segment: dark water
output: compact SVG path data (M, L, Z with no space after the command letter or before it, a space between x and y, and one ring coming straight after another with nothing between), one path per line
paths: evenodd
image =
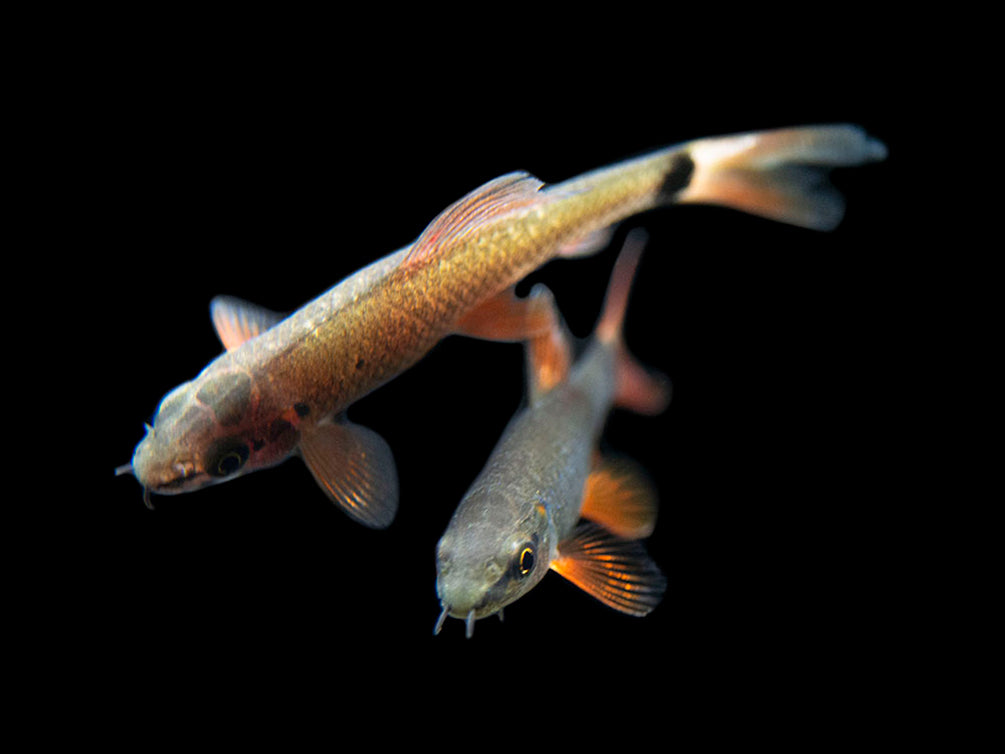
M661 492L661 515L649 548L670 581L665 601L644 620L619 615L551 573L532 593L506 610L505 621L480 621L470 642L457 620L433 637L436 615L434 547L454 508L522 398L521 348L456 338L444 342L417 367L357 404L350 416L388 439L399 463L402 507L391 529L363 530L330 505L298 460L187 496L155 498L156 511L145 510L136 481L111 474L130 454L163 393L196 373L220 350L207 317L210 297L226 292L277 310L293 309L368 262L407 243L448 203L497 174L525 168L549 183L666 144L715 133L824 121L858 121L897 150L887 117L857 98L766 99L756 107L683 108L672 118L650 88L638 87L629 105L606 102L578 113L559 101L531 121L476 116L478 128L450 117L420 134L406 127L390 104L378 112L318 115L291 97L281 118L248 90L219 101L202 90L195 104L178 91L161 119L154 100L139 101L145 116L109 151L114 222L101 223L106 244L116 251L115 284L94 292L104 316L88 329L99 347L84 368L98 378L93 392L70 411L93 466L58 525L67 526L71 545L45 556L63 573L53 623L71 663L118 677L126 688L156 688L184 677L197 687L269 681L269 685L389 683L435 688L447 678L530 680L544 657L564 677L582 664L634 681L652 679L666 692L708 702L781 682L790 701L822 677L848 678L874 643L877 603L873 590L862 590L888 516L862 495L861 472L884 464L875 439L887 429L870 409L876 359L886 348L883 329L890 231L885 199L895 161L836 175L849 201L846 222L832 234L817 234L718 209L694 207L654 211L621 227L644 226L651 235L625 326L628 345L644 362L671 375L675 392L669 411L657 418L612 414L604 446L642 461ZM575 334L587 335L597 314L616 251L611 248L590 259L555 262L532 277L550 284Z

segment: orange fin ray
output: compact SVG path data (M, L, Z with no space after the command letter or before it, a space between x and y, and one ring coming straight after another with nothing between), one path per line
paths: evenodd
M466 314L455 327L455 333L462 335L496 341L518 342L547 332L552 325L554 315L551 310L553 303L549 298L544 298L534 289L529 296L522 298L516 296L512 286L499 294L484 302Z
M424 262L437 257L448 244L489 220L507 212L541 201L542 195L538 193L544 183L527 172L513 172L490 181L459 200L445 210L421 233L402 263L403 267Z
M389 527L395 516L398 505L398 479L392 452L386 441L370 429L354 424L343 418L332 423L322 424L305 431L300 441L300 453L315 479L332 501L352 518L369 527L379 529Z
M595 598L618 611L636 616L644 616L653 610L661 601L668 585L665 577L640 542L620 539L595 524L583 523L578 526L571 537L559 546L559 556L549 565L552 569Z
M231 350L270 328L284 319L284 315L234 297L226 296L217 296L210 303L211 317L215 330L226 350Z
M546 318L547 326L534 336L525 339L525 360L527 375L528 395L532 402L566 379L572 366L573 358L573 340L565 325L550 289L540 283L535 285L531 291L530 298L538 303L542 317Z
M656 490L648 476L641 466L626 457L603 458L587 478L581 515L603 527L622 539L643 539L651 535L655 527L658 505Z

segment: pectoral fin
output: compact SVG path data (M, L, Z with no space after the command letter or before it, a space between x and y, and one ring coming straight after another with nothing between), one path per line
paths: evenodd
M643 539L651 534L655 526L658 505L656 491L644 470L630 458L605 458L589 476L585 487L581 515L607 529L622 539Z
M385 528L393 521L398 505L398 485L396 469L391 449L383 438L371 430L342 419L331 423L319 425L304 432L301 438L300 449L303 458L315 479L332 501L342 508L350 517L371 528Z
M608 606L625 613L642 617L652 611L661 600L666 589L666 578L648 555L640 542L619 539L595 524L583 523L578 526L571 537L559 546L559 556L549 565L553 570Z
M211 316L215 330L226 350L230 350L270 328L283 319L283 315L237 298L226 296L217 296L210 303Z

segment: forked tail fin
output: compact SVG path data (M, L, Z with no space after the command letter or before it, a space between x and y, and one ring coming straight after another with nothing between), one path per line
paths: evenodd
M706 203L726 206L772 219L816 230L832 230L844 216L843 196L828 182L827 173L833 167L854 166L885 159L886 146L855 125L824 125L780 129L689 141L685 148L694 165L694 171L686 188L674 198L681 203Z

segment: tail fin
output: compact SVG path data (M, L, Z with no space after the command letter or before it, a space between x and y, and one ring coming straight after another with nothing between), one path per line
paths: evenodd
M886 149L883 143L867 135L861 128L851 125L825 125L781 129L697 140L687 144L686 149L694 164L694 172L689 184L676 198L678 202L707 203L727 206L764 217L816 230L833 230L843 217L844 203L840 193L827 181L827 173L832 167L854 166L885 159Z
M626 237L623 248L616 261L609 285L602 314L595 331L595 336L598 341L610 344L615 349L617 356L617 366L615 402L618 406L646 415L654 415L663 411L670 400L670 381L665 375L650 372L637 361L624 346L622 332L631 286L635 276L647 236L642 229L633 229Z

